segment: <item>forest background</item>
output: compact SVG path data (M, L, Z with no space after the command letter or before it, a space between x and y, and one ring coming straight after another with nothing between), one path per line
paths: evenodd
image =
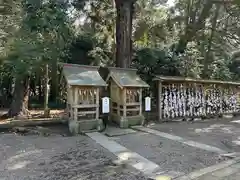
M156 74L175 76L186 76L196 78L240 81L240 1L235 0L128 0L0 0L0 107L9 108L7 116L11 117L17 115L24 116L28 114L28 108L43 107L57 108L64 104L65 91L61 72L58 67L58 62L64 62L77 64L126 67L137 68L143 79L152 85L152 78Z

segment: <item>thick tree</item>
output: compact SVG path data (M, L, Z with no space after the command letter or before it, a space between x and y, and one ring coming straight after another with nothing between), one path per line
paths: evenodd
M28 115L29 115L28 109L29 91L29 85L30 77L26 75L27 76L19 77L17 78L15 82L15 88L12 102L10 108L8 112L8 117L12 117L17 116L23 118L24 118Z
M9 42L9 50L6 63L12 64L12 73L15 80L14 86L13 99L8 114L9 117L18 116L28 116L28 99L29 93L30 77L37 72L42 72L38 69L43 69L48 64L56 64L58 59L66 52L64 50L69 41L69 37L70 33L67 18L66 10L61 3L50 1L46 3L37 3L34 1L23 1L22 6L22 19L18 31L14 35L13 40ZM55 73L58 73L51 67Z
M68 17L79 20L79 14L84 20L75 29L74 44L66 49L71 55L63 60L76 63L84 64L126 67L132 65L139 69L151 74L176 75L188 76L196 78L209 78L225 80L239 79L239 69L240 19L240 8L238 0L175 0L176 4L164 7L165 0L103 0L75 0L73 10L68 8L68 14L55 0L41 1L45 2L33 11L31 6L23 8L21 3L29 0L20 0L10 1L4 0L5 6L0 8L0 88L0 96L14 98L8 115L27 114L27 96L29 90L33 94L29 99L36 99L41 96L39 103L43 103L44 81L45 64L49 64L49 81L51 85L51 100L63 98L58 92L61 86L58 79L57 62L61 60L61 55L68 54L63 48L69 38L65 37L69 29L64 27L69 24ZM134 49L134 60L131 64L132 56L132 49ZM30 2L41 2L32 0ZM30 89L28 84L30 80ZM14 85L15 90L13 95Z
M124 68L130 67L132 59L132 46L133 42L132 38L133 24L133 17L134 5L137 0L114 0L115 4L111 2L107 1L105 2L96 0L92 1L84 0L75 0L73 4L78 10L86 13L90 20L91 24L91 29L96 35L101 36L107 32L108 32L108 36L115 36L110 32L113 28L111 26L112 21L111 20L114 15L109 9L109 4L112 4L116 10L115 32L116 44L114 43L110 44L112 45L111 51L116 52L115 56L113 55L115 62L116 66ZM91 13L87 12L87 14L85 9L84 11L84 5L89 2L90 6L89 11L90 9ZM102 32L102 35L99 35L99 32ZM109 18L107 22L106 23L106 18ZM108 38L104 38L103 41L104 41ZM105 22L104 24L100 22ZM116 48L116 50L112 49ZM97 52L98 54L101 52ZM105 8L108 7L108 9Z
M133 17L133 12L134 4L137 0L115 0L116 8L117 12L116 25L116 66L119 67L126 68L130 67L132 59L132 31L133 23L132 25Z

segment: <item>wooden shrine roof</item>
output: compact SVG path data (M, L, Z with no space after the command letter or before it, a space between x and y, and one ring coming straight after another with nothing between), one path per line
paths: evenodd
M108 78L112 78L115 82L120 88L127 87L149 87L149 85L140 78L137 74L137 70L135 69L119 68L111 67L107 69L109 70L109 72L108 76L106 80L107 81L110 79Z
M68 84L68 85L85 86L107 86L106 82L103 80L98 71L99 67L95 66L90 66L73 64L59 63L59 64L63 69L63 73L65 77Z
M222 84L235 85L240 86L240 82L225 81L217 80L212 80L196 79L186 77L172 76L160 76L156 75L154 79L156 81L169 82L173 81L171 82L191 82L200 83L217 84Z

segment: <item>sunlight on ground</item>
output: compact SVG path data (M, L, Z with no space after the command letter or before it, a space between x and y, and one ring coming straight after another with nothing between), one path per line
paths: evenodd
M31 163L31 161L23 161L19 162L13 165L8 167L7 169L10 170L14 170L21 169L27 166L27 165Z
M154 179L158 180L171 180L171 177L165 176L159 176Z
M195 129L195 133L204 133L213 132L215 130L222 131L224 133L232 134L233 132L233 128L235 127L231 126L230 126L222 124L214 124L206 128L199 129Z
M240 145L240 137L239 135L238 140L231 141L237 145Z
M240 120L234 120L236 121L232 121L230 122L236 123L240 123Z
M20 158L23 158L30 155L37 154L42 154L42 151L40 150L31 150L33 151L29 151L21 153L17 155L13 156L7 160L10 162L14 161Z
M6 169L9 170L16 170L25 168L27 165L31 163L31 161L27 160L24 159L29 159L29 156L34 155L35 158L40 155L42 155L42 151L38 150L33 150L31 151L21 151L17 153L17 155L11 157L5 162L6 164Z
M131 152L124 152L119 154L119 158L123 161L125 161L134 156L133 155Z
M153 165L148 163L148 162L144 160L140 160L140 161L139 163L139 158L136 153L128 152L122 152L124 153L120 153L118 156L120 160L119 161L123 163L127 163L128 159L130 162L131 166L132 166L137 169L143 171L145 171L147 174L148 170L149 172L158 168L157 165Z

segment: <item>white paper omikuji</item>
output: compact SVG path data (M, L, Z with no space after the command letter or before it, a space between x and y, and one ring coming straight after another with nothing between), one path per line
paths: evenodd
M151 98L149 97L145 97L145 111L151 111Z
M102 100L102 113L109 113L110 111L109 101L109 97L103 97Z
M161 96L162 98L161 106L163 111L163 118L169 118L189 116L204 116L208 114L213 114L233 112L237 112L238 110L237 96L235 92L231 89L224 89L224 90L220 88L214 87L214 89L210 88L206 89L203 85L183 87L183 85L178 86L174 85L167 85L169 86L163 87Z

